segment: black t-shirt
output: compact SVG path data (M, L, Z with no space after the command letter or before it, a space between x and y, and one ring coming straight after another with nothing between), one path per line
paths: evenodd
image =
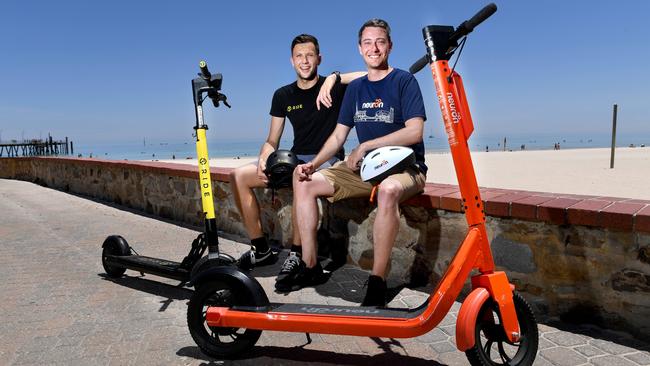
M338 83L331 90L332 102L332 107L328 108L321 105L320 112L316 107L316 100L321 87L326 77L319 76L319 80L312 88L305 90L299 88L295 82L277 89L274 94L270 113L273 117L288 118L293 127L294 135L294 141L291 150L297 154L317 154L336 126L341 104L345 90L345 85ZM336 155L343 159L343 149Z

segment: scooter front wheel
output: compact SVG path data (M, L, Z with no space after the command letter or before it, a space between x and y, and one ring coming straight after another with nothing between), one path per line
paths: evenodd
M205 320L208 306L230 307L236 305L250 305L253 300L246 295L246 291L239 290L232 285L221 281L208 281L200 284L191 298L188 307L187 320L191 336L202 351L210 356L220 358L229 358L246 351L253 347L259 338L262 331L249 329L220 327L209 327Z
M537 324L530 306L521 295L515 292L513 298L520 329L520 338L518 342L514 343L509 342L504 331L497 305L492 299L488 299L483 305L478 315L475 330L475 343L474 347L466 351L466 355L471 365L476 366L486 366L507 365L528 366L532 365L535 359L539 343Z

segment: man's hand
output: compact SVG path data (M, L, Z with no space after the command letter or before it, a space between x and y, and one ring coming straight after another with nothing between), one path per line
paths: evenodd
M352 151L348 157L346 161L347 167L354 171L355 171L359 170L362 163L362 161L366 153L365 149L361 144L354 149Z
M320 106L321 104L327 108L329 108L332 106L332 102L331 91L334 86L336 82L336 75L331 75L326 77L324 82L320 89L316 102L317 109L320 110Z
M298 176L298 180L301 181L309 181L311 180L311 176L314 172L315 170L312 162L306 162L308 163L298 165L296 168L296 172Z
M266 168L266 165L265 160L260 159L258 162L257 171L257 176L260 180L266 184L268 184L268 178L264 172Z

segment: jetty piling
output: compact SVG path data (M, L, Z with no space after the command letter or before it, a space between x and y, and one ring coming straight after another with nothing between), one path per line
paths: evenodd
M65 141L55 141L50 134L45 141L38 139L26 140L22 142L0 143L0 158L5 157L36 156L50 156L69 155L72 149L72 141L69 141L68 137L65 137Z

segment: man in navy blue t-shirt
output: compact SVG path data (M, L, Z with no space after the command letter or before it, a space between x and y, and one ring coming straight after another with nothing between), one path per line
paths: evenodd
M289 291L317 283L322 277L322 269L317 260L316 235L318 220L317 197L327 197L331 201L354 197L369 197L373 186L359 178L358 166L365 154L379 147L393 145L410 146L415 152L417 166L407 168L401 173L389 176L379 184L377 200L377 213L373 229L374 247L374 262L363 306L384 306L386 302L386 284L385 279L391 252L399 226L399 202L421 192L424 186L427 168L424 162L423 125L426 118L421 92L415 78L410 73L388 66L388 57L392 48L389 24L379 19L372 19L365 23L359 31L359 50L367 66L368 76L357 79L349 84L344 96L336 128L317 155L309 162L298 166L294 173L294 204L302 245L302 259L297 259L292 271L279 274L275 289ZM337 163L333 167L316 172L317 168L336 152L344 143L352 127L356 127L360 144L355 148L344 162Z

